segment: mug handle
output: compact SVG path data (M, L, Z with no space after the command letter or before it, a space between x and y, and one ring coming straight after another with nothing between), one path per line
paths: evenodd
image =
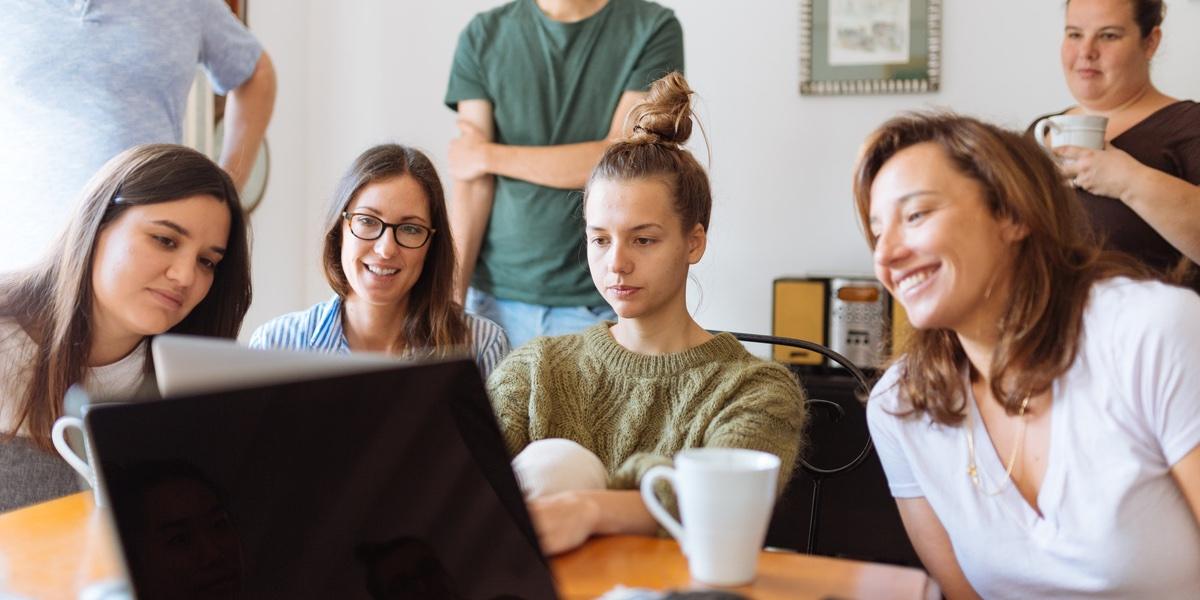
M68 428L77 428L86 435L82 419L71 416L63 416L56 420L52 429L52 441L55 448L65 461L90 483L94 485L94 471L85 459L77 455L74 450L67 442L65 435Z
M1046 135L1049 129L1053 128L1056 132L1060 128L1049 119L1049 116L1040 120L1035 124L1034 131L1034 137L1036 142L1048 150L1052 150L1052 146L1046 141Z
M643 475L640 485L640 489L644 504L652 515L679 543L687 554L684 528L660 503L654 491L654 485L658 479L666 479L678 496L678 487L675 476L677 472L669 466L659 465L651 468Z

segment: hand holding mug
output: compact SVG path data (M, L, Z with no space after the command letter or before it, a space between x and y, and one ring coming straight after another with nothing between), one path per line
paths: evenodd
M1120 199L1125 196L1129 183L1137 178L1139 169L1147 168L1127 153L1117 148L1111 146L1103 150L1098 150L1074 146L1062 146L1054 149L1053 153L1059 161L1060 169L1073 185L1096 195Z

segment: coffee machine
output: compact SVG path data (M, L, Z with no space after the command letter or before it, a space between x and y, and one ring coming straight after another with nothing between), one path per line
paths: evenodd
M894 336L899 343L909 330L901 306L894 302L881 284L872 277L830 276L826 277L782 278L774 281L773 335L816 341L845 356L862 369L879 369L885 367L892 353ZM776 346L773 358L784 363L815 366L837 366L820 355L800 349Z

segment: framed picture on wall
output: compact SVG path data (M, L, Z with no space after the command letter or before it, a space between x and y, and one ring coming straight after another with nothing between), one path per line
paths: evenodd
M939 89L940 77L941 0L801 0L801 95L831 95L932 92Z

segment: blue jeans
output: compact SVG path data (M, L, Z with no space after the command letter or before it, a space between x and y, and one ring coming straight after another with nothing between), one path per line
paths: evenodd
M500 299L474 288L469 288L467 298L467 309L475 314L488 318L500 325L505 331L512 347L516 348L539 336L554 336L578 332L603 320L616 321L617 315L608 305L555 307Z

